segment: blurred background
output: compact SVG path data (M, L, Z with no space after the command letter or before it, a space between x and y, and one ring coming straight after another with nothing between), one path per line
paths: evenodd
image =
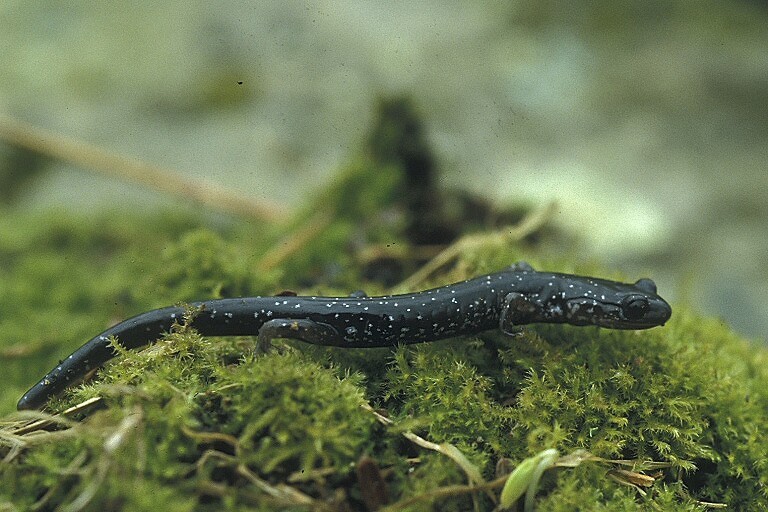
M754 0L624 1L525 0L505 2L254 1L97 3L80 1L57 3L4 0L0 8L0 118L15 120L240 192L256 201L281 205L290 211L337 170L359 148L375 114L375 99L388 94L409 95L418 110L439 161L441 182L447 187L468 189L500 203L558 204L553 222L576 233L581 254L633 276L653 276L663 295L724 319L738 331L765 343L768 330L768 29L767 3ZM0 140L0 197L17 209L99 211L159 207L165 196L58 160L39 160Z

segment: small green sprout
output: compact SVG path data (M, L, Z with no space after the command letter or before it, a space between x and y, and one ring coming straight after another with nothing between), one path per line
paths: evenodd
M501 506L504 510L509 508L526 492L525 508L525 512L533 511L533 501L536 489L543 473L547 469L551 467L559 456L558 450L552 449L547 449L542 451L534 456L524 459L512 472L509 476L502 490L501 497Z

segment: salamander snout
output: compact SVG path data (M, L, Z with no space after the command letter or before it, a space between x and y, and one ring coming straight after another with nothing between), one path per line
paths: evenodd
M635 329L652 327L662 325L671 317L671 308L667 302L657 296L649 294L635 294L625 296L619 304L620 308L619 312L622 319L614 327Z

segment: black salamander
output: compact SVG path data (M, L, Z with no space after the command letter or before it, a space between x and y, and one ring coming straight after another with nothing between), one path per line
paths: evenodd
M632 284L566 274L534 271L528 264L520 263L501 271L450 285L410 294L370 297L359 294L349 297L280 296L219 299L193 303L200 311L191 324L204 336L243 336L258 335L260 348L267 349L273 338L292 338L319 345L361 348L425 342L462 335L470 335L496 328L511 334L521 325L535 323L565 323L578 326L591 325L615 329L644 329L665 324L671 314L671 307L658 294L654 282L649 279L641 279ZM146 345L161 336L185 313L183 307L166 307L141 314L117 324L84 344L52 370L21 398L17 406L19 410L41 408L49 399L116 355L109 340L114 336L122 346L131 349Z

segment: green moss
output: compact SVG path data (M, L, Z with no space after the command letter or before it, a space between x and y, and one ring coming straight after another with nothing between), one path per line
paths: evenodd
M493 398L493 380L470 361L461 356L462 350L488 352L476 344L468 347L450 347L442 345L438 347L428 346L402 347L394 354L394 362L386 377L388 402L395 404L402 418L419 419L428 438L455 444L478 463L487 464L494 452L499 454L512 427L510 411Z
M292 256L284 269L285 274L294 272L304 276L305 280L322 278L324 286L332 286L347 290L360 287L365 274L364 259L359 253L372 246L408 247L403 231L404 225L403 212L394 205L399 198L403 175L399 168L389 165L378 165L369 159L361 157L347 164L327 188L308 201L306 207L299 212L294 224L299 226L319 218L333 219L332 223L321 228L319 233L307 245L308 250L301 251Z
M42 214L4 212L0 217L0 342L7 382L0 392L4 421L0 429L0 508L94 510L362 510L364 488L378 483L356 478L356 463L364 454L378 465L394 510L493 510L493 502L484 491L468 491L465 471L448 456L405 439L408 431L439 445L451 444L489 480L496 478L496 464L508 458L513 465L550 447L567 454L581 448L603 458L665 461L645 495L608 477L611 464L591 461L546 472L536 493L538 510L706 510L699 500L728 504L731 509L768 510L768 395L768 352L737 337L720 323L678 306L666 327L637 332L534 325L513 338L493 331L478 336L389 349L361 350L315 347L289 340L273 353L254 355L252 338L204 338L183 324L144 351L124 351L88 384L74 388L50 405L56 411L100 395L102 409L75 417L72 428L18 434L23 421L11 413L16 398L57 360L111 323L151 308L208 297L269 294L288 288L307 293L344 293L362 286L374 293L386 288L380 284L361 284L365 265L358 248L395 241L408 250L399 216L386 207L398 198L399 168L362 159L347 168L340 181L318 195L292 225L282 229L237 221L215 222L194 214L108 215L92 219L61 212ZM609 271L550 262L520 246L502 242L470 248L451 269L435 278L435 284L498 268L524 256L538 267L613 276ZM297 234L323 211L330 220L273 266L264 264L263 255ZM384 427L365 406L367 402L395 423Z

